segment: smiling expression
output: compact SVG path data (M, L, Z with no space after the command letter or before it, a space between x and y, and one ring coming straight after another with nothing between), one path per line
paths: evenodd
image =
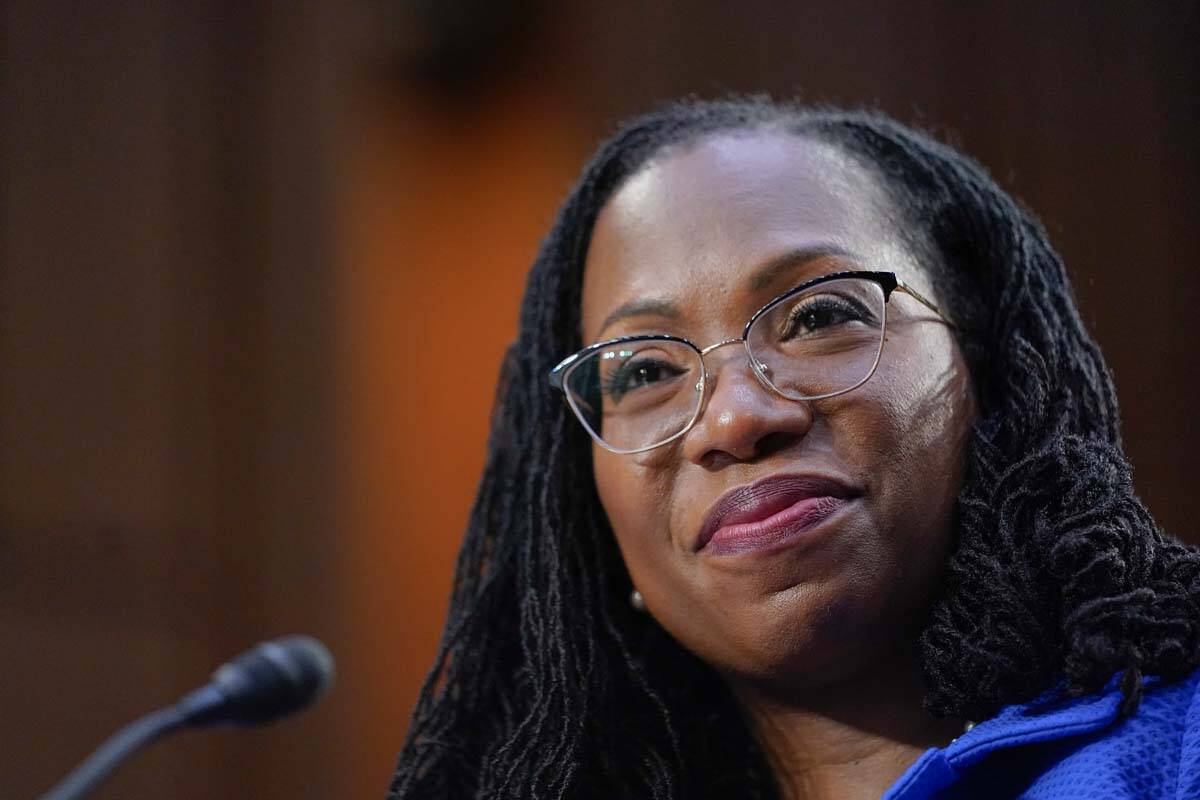
M791 691L813 688L846 676L910 640L938 586L951 545L954 501L962 482L964 442L974 416L971 384L963 357L945 320L909 296L896 292L888 303L886 336L879 365L870 380L847 394L814 401L792 401L770 390L751 368L743 347L718 347L704 357L709 378L704 406L693 427L675 441L650 451L624 455L593 447L596 487L632 579L655 619L677 640L732 681ZM937 303L937 288L900 233L902 222L871 172L833 146L776 132L715 135L662 153L625 182L602 208L593 232L585 269L581 328L585 343L633 334L672 334L704 347L739 336L748 318L768 300L807 280L838 271L890 271Z

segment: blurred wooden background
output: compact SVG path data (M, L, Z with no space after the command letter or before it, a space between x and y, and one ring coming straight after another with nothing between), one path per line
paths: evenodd
M492 3L482 0L370 2L0 0L0 644L0 797L35 797L119 725L202 682L212 667L259 639L300 630L323 637L339 656L340 685L316 710L274 729L189 734L153 749L118 776L103 798L381 798L417 687L435 648L454 554L483 458L487 412L500 356L513 331L524 272L582 160L618 119L677 94L758 90L883 109L951 136L1045 219L1075 278L1081 305L1115 372L1138 488L1167 530L1197 543L1200 383L1193 328L1200 299L1200 49L1200 6L1191 2L816 2Z

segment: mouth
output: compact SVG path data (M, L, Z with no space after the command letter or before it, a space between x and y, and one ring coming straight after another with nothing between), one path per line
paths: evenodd
M710 509L694 543L694 551L717 555L731 555L786 546L860 496L861 492L834 478L808 474L772 475L750 484L733 489L718 499Z

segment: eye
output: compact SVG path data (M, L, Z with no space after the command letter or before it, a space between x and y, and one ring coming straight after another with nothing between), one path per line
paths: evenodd
M779 337L784 340L829 332L850 324L870 321L873 316L862 304L851 298L830 294L805 297L795 304L785 319Z
M635 358L624 362L617 366L602 380L601 387L603 394L616 403L628 394L660 385L683 374L685 370L668 362L652 358Z

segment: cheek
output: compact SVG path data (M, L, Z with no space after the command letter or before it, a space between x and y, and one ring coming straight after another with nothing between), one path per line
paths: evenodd
M641 588L658 580L667 569L672 552L669 521L671 475L669 454L672 448L667 447L637 455L619 455L595 446L593 453L593 467L598 494L625 562L635 583Z
M953 344L935 339L925 346L910 347L881 364L859 406L847 415L853 419L850 439L861 448L862 466L867 469L881 522L901 541L925 540L925 545L949 538L955 500L962 482L966 442L974 416L973 396L965 364Z

